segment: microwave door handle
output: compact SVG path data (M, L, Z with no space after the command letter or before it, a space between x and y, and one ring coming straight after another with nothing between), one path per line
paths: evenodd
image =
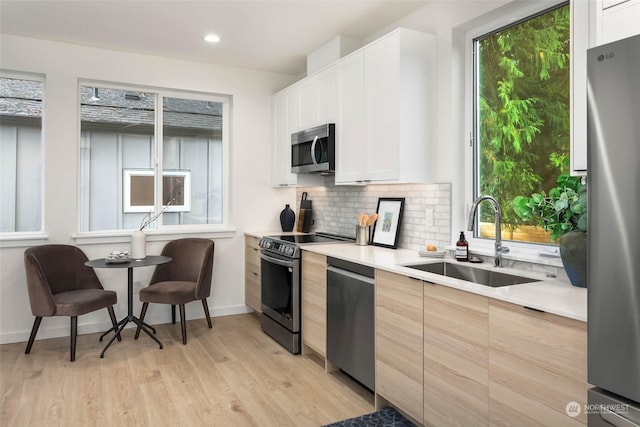
M317 134L314 138L314 139L311 146L311 157L313 162L316 167L319 165L315 156L315 148L318 141L318 137Z

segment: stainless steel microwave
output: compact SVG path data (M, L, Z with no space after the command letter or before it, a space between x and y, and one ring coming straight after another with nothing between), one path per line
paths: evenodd
M331 123L294 133L291 136L292 147L291 154L291 169L292 173L305 174L318 174L329 175L335 173L335 124Z

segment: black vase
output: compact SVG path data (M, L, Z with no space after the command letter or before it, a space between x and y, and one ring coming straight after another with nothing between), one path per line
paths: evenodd
M285 208L281 211L280 216L280 221L283 232L288 232L292 231L294 226L295 220L295 212L291 209L289 204L286 204Z

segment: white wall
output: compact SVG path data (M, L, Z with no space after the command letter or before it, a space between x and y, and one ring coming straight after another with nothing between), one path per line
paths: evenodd
M5 70L39 73L46 76L44 133L45 149L45 229L49 239L34 240L21 245L5 242L0 244L0 343L26 341L33 321L28 302L22 252L29 246L42 243L78 244L90 258L103 257L112 250L129 248L126 236L114 243L78 243L73 237L77 230L78 206L77 194L79 129L78 108L78 79L85 79L232 95L231 189L232 223L236 230L232 238L216 238L213 289L209 304L213 316L245 312L244 297L244 230L279 230L279 213L285 203L295 204L295 189L271 189L270 182L271 95L294 81L296 76L271 73L92 48L20 37L0 35L0 67ZM127 313L126 269L96 270L106 289L117 290L119 301L116 311L119 318ZM100 331L110 326L106 310L79 317L79 334ZM37 338L65 336L69 333L69 318L46 318L42 324ZM153 268L142 268L134 270L134 312L140 312L136 292L148 282ZM148 318L152 324L169 322L169 308L156 306L149 309ZM189 304L187 319L203 317L201 304ZM159 253L166 240L149 242L147 250L152 254Z

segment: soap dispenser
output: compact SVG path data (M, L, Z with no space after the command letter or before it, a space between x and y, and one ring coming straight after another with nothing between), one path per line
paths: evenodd
M468 243L465 238L464 232L460 232L460 237L456 244L455 257L456 260L465 262L468 261Z

